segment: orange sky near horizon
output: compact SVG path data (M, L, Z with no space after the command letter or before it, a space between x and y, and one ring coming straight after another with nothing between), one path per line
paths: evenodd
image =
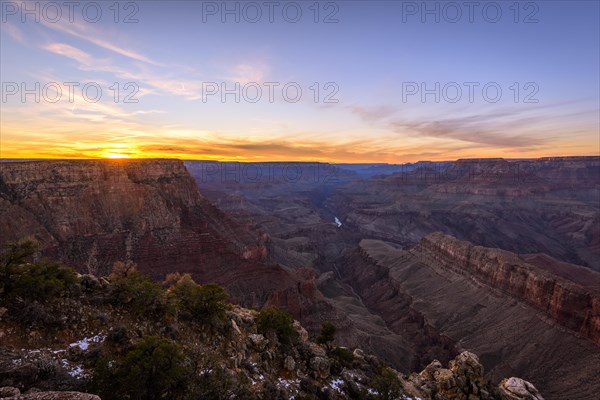
M8 148L3 140L0 147L0 158L5 159L137 159L170 158L185 160L204 160L236 162L317 162L340 163L386 163L393 164L408 163L420 161L447 161L470 158L504 158L508 159L574 156L600 156L600 144L596 145L597 150L591 145L573 146L569 149L562 149L525 152L521 150L515 152L479 149L479 150L468 149L438 154L428 157L423 154L404 154L390 150L381 155L361 154L360 149L350 146L346 148L336 147L337 151L329 155L323 152L323 147L316 147L317 151L312 151L311 147L306 146L301 149L304 153L295 151L290 154L265 151L258 154L254 151L238 154L227 152L220 154L213 152L208 153L195 152L192 147L188 152L184 147L178 151L144 150L149 146L132 144L115 146L105 143L97 143L92 150L79 151L75 148L69 149L64 146L52 148L43 147L39 149L26 148L14 149ZM218 148L221 144L215 142L214 147ZM323 154L315 157L315 153Z

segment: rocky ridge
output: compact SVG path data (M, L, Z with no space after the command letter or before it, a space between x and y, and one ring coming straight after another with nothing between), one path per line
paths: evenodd
M477 356L469 352L462 352L445 367L435 359L420 373L403 374L382 365L376 357L364 354L360 349L354 349L344 362L325 347L311 341L306 330L295 320L294 327L299 336L299 341L291 347L284 347L276 335L263 335L257 331L257 311L236 307L226 313L232 334L212 334L181 325L182 334L179 340L186 349L188 357L210 359L213 366L218 365L235 384L245 387L257 399L284 399L301 398L338 400L355 399L359 392L367 399L430 399L441 400L445 399L468 400L480 399L511 400L544 400L536 388L529 382L513 377L503 381L497 386L491 385L484 376L484 370ZM82 333L70 330L52 338L46 337L46 347L29 347L35 343L31 341L21 349L2 347L0 353L0 399L9 400L100 400L98 396L81 392L48 390L54 387L84 387L91 374L89 362L108 345L106 335L110 335L112 320L112 315L101 330L95 324L86 325L88 333L97 328L96 335L68 343L67 337L81 337ZM21 328L13 325L5 318L0 324L7 343L13 343ZM155 328L150 323L132 320L127 321L127 330L153 334ZM381 383L382 371L388 373L389 382L397 382L391 398L381 391L389 386ZM91 318L98 312L84 305L81 312L82 319ZM198 374L210 374L211 369L200 367ZM35 387L40 384L47 390L41 391Z
M584 327L597 316L590 302L572 302L568 300L578 294L594 296L592 290L528 264L517 255L495 249L481 248L441 234L433 234L414 247L402 250L378 240L362 240L358 251L350 256L340 272L361 298L368 309L382 317L390 329L405 338L408 343L402 348L409 364L399 364L403 369L411 368L423 361L423 354L442 360L450 360L457 351L468 350L480 354L488 378L498 383L507 375L521 376L541 389L546 399L595 399L598 388L595 377L600 373L600 347L582 334L592 331ZM530 292L535 293L535 287L557 288L558 298L563 300L552 302L552 293L542 292L550 297L540 306L524 295L527 282L534 282ZM505 281L486 280L477 270L486 267L505 277ZM513 268L512 272L502 275L502 269ZM510 260L505 267L501 267L502 260ZM551 305L563 308L552 311ZM478 250L464 251L465 247ZM376 353L385 358L385 352ZM567 327L570 322L574 329Z
M430 254L445 267L466 275L496 289L504 291L517 298L542 310L558 323L591 340L600 346L600 292L592 291L573 282L547 272L527 262L513 253L499 249L489 249L440 233L434 233L425 237L413 251L418 252L423 250Z

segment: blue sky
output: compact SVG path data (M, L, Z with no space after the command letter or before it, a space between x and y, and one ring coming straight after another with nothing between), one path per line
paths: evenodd
M27 9L38 10L39 21L25 14L21 2L2 1L1 78L2 86L1 157L177 157L186 159L404 162L431 159L437 161L464 157L537 157L569 154L599 154L599 1L476 2L471 19L466 2L338 1L271 2L273 23L266 2L80 2L69 22L67 6L27 1ZM54 83L37 104L33 95L21 96L22 83L30 89L56 82L64 95L56 102ZM103 90L98 103L85 98L80 88L91 81ZM81 84L69 100L65 81ZM137 103L126 103L124 96L135 88ZM237 103L233 93L221 98L222 85L241 96ZM274 99L269 101L267 82L273 86ZM292 101L299 86L303 96L296 103ZM255 88L260 87L263 95L255 104ZM439 21L424 9L438 10ZM127 14L138 22L124 23ZM218 93L206 95L208 89L218 88ZM98 6L103 12L93 23ZM222 15L224 8L238 12ZM287 100L281 90L288 84ZM423 88L432 91L422 99ZM115 102L115 82L120 94ZM473 99L469 99L469 87L473 88ZM496 99L498 87L503 95Z

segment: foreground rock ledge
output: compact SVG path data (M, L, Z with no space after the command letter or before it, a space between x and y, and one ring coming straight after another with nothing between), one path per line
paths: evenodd
M5 400L102 400L97 396L95 395L77 392L61 392L57 391L49 392L40 392L21 395L19 389L12 387L4 387L0 389L0 399Z
M449 362L448 368L444 368L438 360L434 360L419 374L411 374L404 383L404 388L408 394L415 398L441 400L498 400L544 400L534 385L520 378L513 377L505 379L499 384L496 394L494 394L495 389L488 384L484 378L484 370L476 354L465 351Z

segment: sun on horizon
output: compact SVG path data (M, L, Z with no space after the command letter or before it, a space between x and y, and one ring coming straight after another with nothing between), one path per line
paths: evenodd
M117 153L108 153L107 155L102 158L115 159L127 159L131 158L129 155Z

